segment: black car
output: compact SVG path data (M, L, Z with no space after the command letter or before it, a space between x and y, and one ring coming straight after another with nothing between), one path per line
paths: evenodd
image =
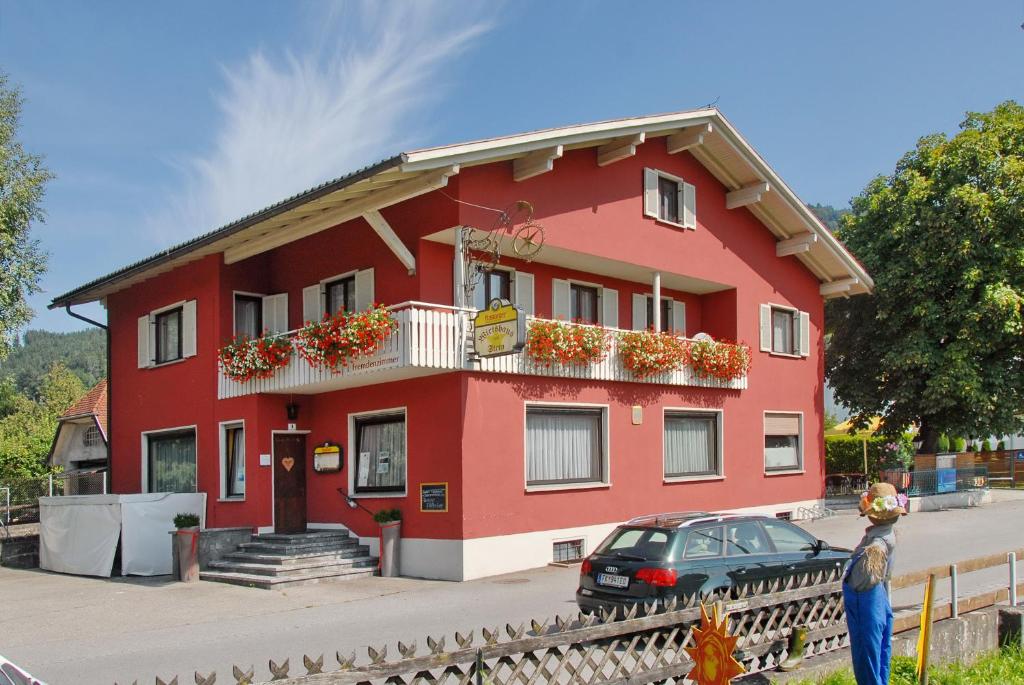
M602 609L624 609L635 603L649 604L671 598L728 589L737 584L844 566L851 554L850 550L832 547L789 522L765 516L682 512L640 517L618 526L582 564L577 602L584 612L593 612Z

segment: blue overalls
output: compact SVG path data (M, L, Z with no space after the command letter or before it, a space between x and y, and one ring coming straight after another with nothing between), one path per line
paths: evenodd
M893 615L885 581L863 591L854 590L847 582L853 567L864 553L864 549L860 548L851 559L844 574L842 588L849 633L852 659L857 685L888 685L890 674L891 647ZM891 560L891 547L888 551Z

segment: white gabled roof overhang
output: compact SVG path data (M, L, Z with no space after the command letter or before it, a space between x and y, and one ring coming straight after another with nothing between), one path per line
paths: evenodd
M821 282L822 296L835 297L870 292L874 284L867 272L716 108L698 110L597 122L412 151L314 188L224 227L94 281L54 299L50 308L98 300L157 274L211 254L223 253L226 263L236 262L363 216L386 241L388 232L379 222L380 209L441 188L462 168L513 159L514 177L519 180L550 171L566 151L583 148L597 148L595 164L610 164L635 154L637 145L665 144L670 154L688 150L729 190L730 206L748 208L781 242L776 254L796 256ZM415 268L411 255L402 245L387 244L410 270Z

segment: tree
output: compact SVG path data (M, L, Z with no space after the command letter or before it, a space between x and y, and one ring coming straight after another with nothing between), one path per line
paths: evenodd
M826 357L826 374L840 401L852 409L853 419L864 426L871 415L883 415L888 433L897 433L913 422L920 424L924 452L933 452L940 433L971 435L1012 434L1024 427L1019 413L1024 405L1024 162L1024 107L1010 100L988 113L968 113L959 133L950 139L941 134L926 136L899 161L892 176L875 178L854 201L837 234L875 278L875 294L830 301L826 309L830 341Z
M30 239L31 223L45 218L40 206L46 182L53 177L44 166L41 157L27 153L16 138L23 100L19 89L8 86L7 76L0 71L0 358L5 357L12 344L17 331L31 319L32 313L26 299L39 290L39 279L45 268L46 258L37 241Z
M85 394L86 389L77 376L61 364L55 362L43 380L39 402L22 395L15 395L12 412L0 419L0 483L10 483L17 480L42 476L47 470L46 459L57 427L58 419L71 405Z
M53 363L59 361L82 380L86 387L91 387L106 375L106 337L104 331L94 328L65 333L29 329L15 344L7 358L0 362L0 379L10 378L17 390L33 399L40 399L42 382Z

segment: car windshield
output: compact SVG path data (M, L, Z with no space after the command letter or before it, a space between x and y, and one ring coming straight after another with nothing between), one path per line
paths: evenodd
M644 528L617 528L599 547L596 553L607 556L616 556L623 559L648 560L664 560L667 555L673 533L664 530Z

